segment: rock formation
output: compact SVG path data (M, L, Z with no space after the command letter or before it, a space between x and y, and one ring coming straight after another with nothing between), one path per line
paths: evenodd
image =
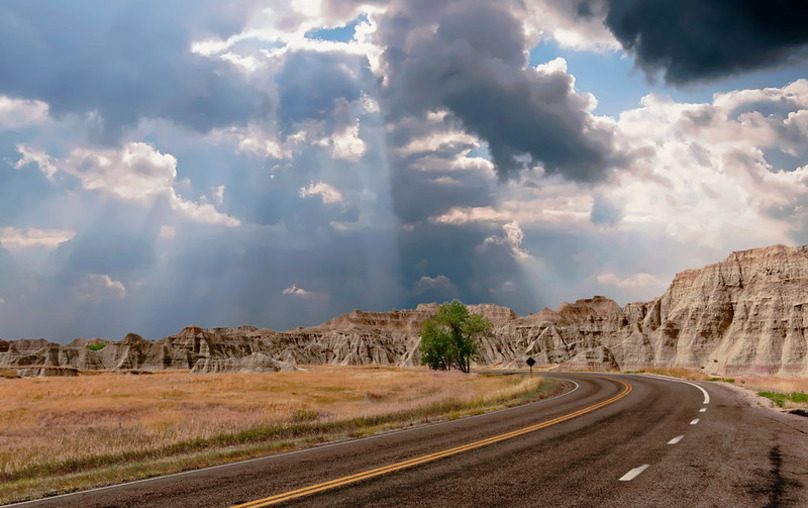
M723 374L808 375L808 247L775 246L732 253L725 261L677 274L665 294L654 301L628 304L624 307L601 295L522 317L505 307L488 304L468 306L470 311L485 316L495 325L491 334L480 341L479 365L520 365L528 355L540 362L572 368L629 369L657 366L676 366ZM418 365L419 332L424 320L436 312L437 304L421 304L416 309L385 312L353 311L317 326L280 332L252 327L202 329L189 326L176 335L152 341L131 333L119 342L100 339L77 339L65 346L38 339L0 341L0 368L15 370L19 375L73 375L82 370L145 371L182 368L197 372L288 370L296 364L393 365Z

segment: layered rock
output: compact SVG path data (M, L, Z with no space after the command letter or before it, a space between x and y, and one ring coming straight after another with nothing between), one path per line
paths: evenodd
M479 365L520 365L528 355L540 362L572 368L629 369L653 366L677 366L719 373L744 374L808 375L808 247L777 246L734 253L719 263L677 274L664 296L649 302L631 303L623 307L602 295L521 317L508 308L490 304L468 306L471 312L483 315L495 325L492 333L480 340ZM65 346L38 339L0 342L0 368L12 368L22 375L67 375L83 370L140 371L144 370L185 369L200 372L287 370L297 364L418 365L419 332L424 321L438 310L438 304L421 304L415 309L386 312L353 311L317 326L280 332L252 327L206 329L189 326L177 334L153 342L131 333L119 342L97 339L78 339Z

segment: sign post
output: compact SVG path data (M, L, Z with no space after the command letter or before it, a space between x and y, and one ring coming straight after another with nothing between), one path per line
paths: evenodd
M526 361L526 362L530 369L530 376L532 379L532 370L533 366L536 362L532 357L528 357Z

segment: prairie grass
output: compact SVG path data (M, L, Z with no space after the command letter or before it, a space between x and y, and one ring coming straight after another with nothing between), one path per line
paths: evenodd
M105 374L67 378L0 379L0 503L201 466L314 444L326 440L366 435L392 428L443 418L452 418L496 408L552 391L554 385L539 378L527 379L522 376L496 376L395 368L314 366L295 372L193 375L185 372L172 372L143 376Z

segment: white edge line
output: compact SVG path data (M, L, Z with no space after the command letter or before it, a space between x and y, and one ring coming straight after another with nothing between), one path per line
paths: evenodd
M684 435L678 435L667 442L668 445L674 445L678 443L683 439Z
M702 403L706 405L710 403L710 396L707 390L701 386L697 384L691 382L665 376L649 374L642 374L642 376L673 382L685 384L692 386L698 389L702 392L704 399Z
M624 481L624 482L633 480L650 466L649 464L644 464L634 468L629 471L620 478L619 481Z
M511 411L555 400L573 393L580 388L580 384L573 380L559 377L555 379L572 383L576 386L569 391L549 398L511 407L480 414L462 417L457 419L419 425L380 433L365 437L341 440L298 450L262 456L244 460L162 475L84 490L4 505L0 505L0 508L8 508L50 501L57 499L130 486L145 483L210 471L234 467L255 462L275 460L281 458L359 442L371 440L396 434L403 433L429 427L435 427L487 416L503 412Z

